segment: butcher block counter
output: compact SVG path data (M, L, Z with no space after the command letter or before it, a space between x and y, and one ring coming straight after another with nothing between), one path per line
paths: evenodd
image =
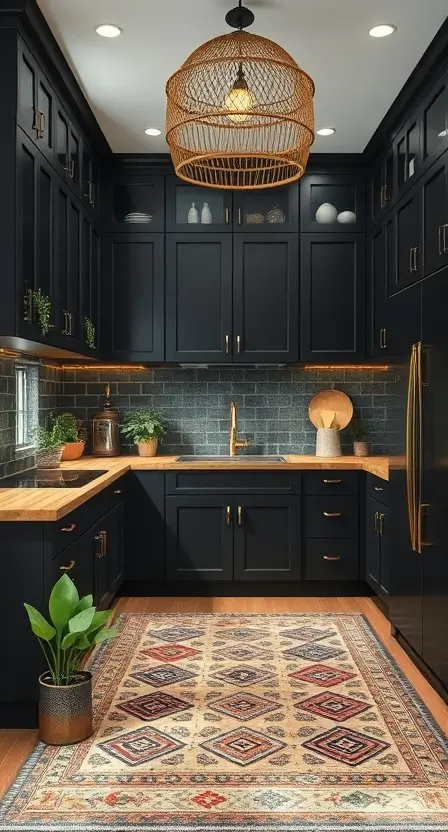
M57 521L71 512L99 493L130 470L167 471L179 471L254 470L258 471L297 470L362 470L373 474L385 480L389 478L389 457L381 456L364 457L344 456L337 458L318 458L314 456L284 455L286 462L243 461L240 457L236 463L227 458L212 460L193 460L186 462L177 462L177 456L160 455L152 458L133 456L124 456L107 459L85 457L73 462L63 463L61 467L65 469L86 470L101 470L106 472L88 484L77 489L51 488L32 489L10 488L2 489L0 479L0 521L14 522L19 521Z

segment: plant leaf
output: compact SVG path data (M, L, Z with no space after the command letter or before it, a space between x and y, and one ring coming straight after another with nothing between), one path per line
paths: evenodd
M69 649L74 644L78 637L78 633L67 633L62 640L61 645L61 649L65 650Z
M51 626L41 614L40 612L33 607L25 603L24 606L27 612L32 631L37 637L45 641L50 642L56 634L56 630Z
M93 595L87 595L79 600L79 602L73 612L73 616L84 610L89 609L93 607Z
M69 633L75 633L81 634L87 632L92 622L95 612L95 608L89 608L91 609L84 610L80 612L70 619L68 623Z
M96 611L91 624L87 632L90 634L91 633L95 632L104 626L109 620L113 614L113 610L108 610L104 611Z
M51 593L49 601L49 612L51 620L55 627L60 633L65 628L74 611L79 600L79 596L75 585L68 575L63 575L55 584Z
M111 627L109 628L105 628L96 633L94 640L94 643L97 644L104 642L118 635L118 629L115 627Z
M82 633L84 634L78 635L75 646L76 646L76 649L85 651L89 650L93 643L94 638L94 634Z

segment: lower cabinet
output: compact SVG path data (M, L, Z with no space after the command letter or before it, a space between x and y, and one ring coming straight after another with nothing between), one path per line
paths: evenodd
M228 498L224 494L207 496L167 497L166 502L166 577L170 580L198 580L222 581L233 579L233 510Z
M390 580L389 573L388 528L389 511L384 505L371 497L367 497L366 514L366 580L375 592L381 596L387 597L389 593Z
M234 547L233 574L234 580L267 580L271 581L299 580L301 576L301 497L257 496L242 496L233 508Z
M161 472L141 471L134 471L127 475L125 511L124 557L124 578L130 581L162 581L165 576L165 474Z

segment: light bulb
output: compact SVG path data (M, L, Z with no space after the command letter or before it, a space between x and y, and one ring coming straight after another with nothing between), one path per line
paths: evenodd
M250 92L243 72L241 63L238 72L237 78L232 88L226 96L224 104L226 110L235 112L229 112L227 117L232 121L236 123L241 123L251 118L249 111L253 108L253 98Z

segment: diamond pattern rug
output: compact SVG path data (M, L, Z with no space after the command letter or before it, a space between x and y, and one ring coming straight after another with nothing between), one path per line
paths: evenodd
M363 616L330 614L302 615L159 615L133 614L120 616L118 638L99 649L94 664L95 735L87 742L62 749L38 746L0 806L0 831L109 832L113 830L171 832L246 832L251 829L263 832L337 832L448 831L448 743L414 690L379 641Z

